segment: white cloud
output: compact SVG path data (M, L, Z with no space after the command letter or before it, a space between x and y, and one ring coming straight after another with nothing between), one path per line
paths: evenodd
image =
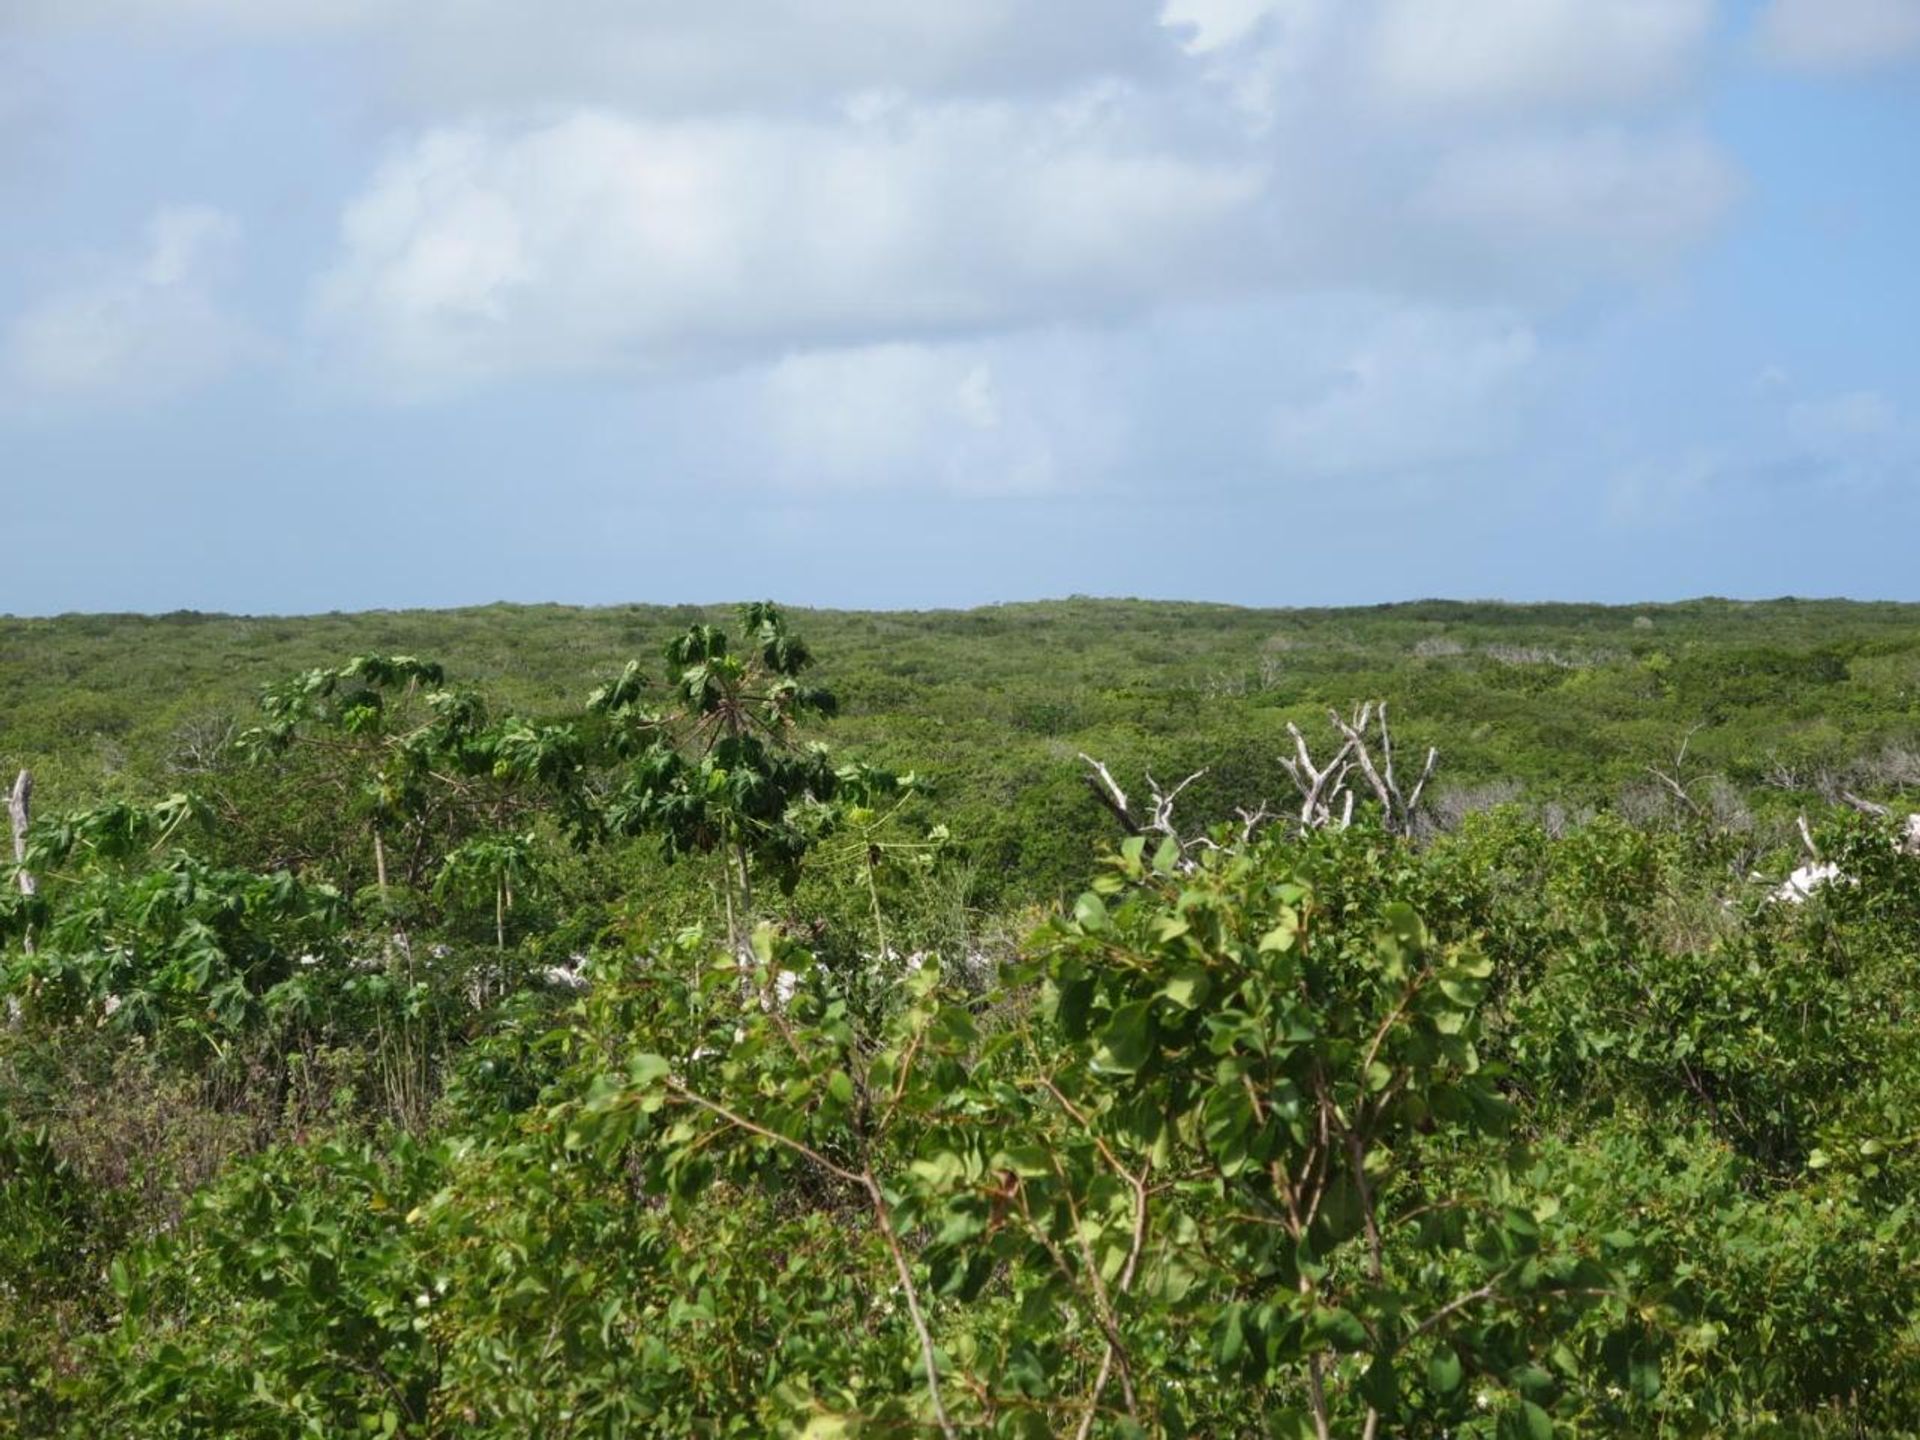
M143 248L137 255L106 263L80 283L40 299L12 321L4 340L5 370L18 384L39 394L139 399L176 393L208 381L244 357L254 346L248 331L225 313L215 296L219 278L240 237L237 221L219 209L180 205L157 211L146 225Z
M993 359L978 348L891 344L790 356L774 364L759 384L758 415L773 479L787 487L815 489L929 489L968 494L1046 493L1064 482L1057 468L1052 422L1029 408L1026 395L1005 395Z
M939 94L1019 94L1102 75L1151 73L1173 53L1158 19L1157 0L705 0L693 5L661 0L264 0L12 0L13 24L42 32L136 30L171 39L195 32L358 45L366 62L386 69L397 91L429 107L557 102L618 104L653 115L782 107L890 85Z
M1324 0L1166 0L1161 12L1161 23L1182 36L1184 48L1193 53L1207 53L1238 45L1255 36L1273 39L1273 31L1292 22L1316 22L1326 10Z
M1608 127L1571 133L1527 132L1464 145L1443 156L1413 202L1416 213L1477 253L1500 252L1524 274L1544 278L1629 273L1673 259L1707 235L1739 197L1740 179L1718 147L1692 132L1634 133Z
M1762 53L1779 65L1818 72L1867 71L1920 57L1920 0L1772 0L1760 18L1758 33Z
M1260 195L1260 175L1242 163L1185 155L1144 144L1097 108L952 105L916 109L869 124L772 124L749 120L653 123L596 111L524 129L461 128L430 133L397 152L345 214L342 257L318 288L316 317L324 330L387 379L463 380L513 371L669 363L702 356L994 330L1052 318L1096 320L1153 299L1209 291L1233 267Z
M1516 435L1536 378L1539 349L1530 327L1513 315L1473 311L1383 306L1348 310L1349 337L1325 336L1325 368L1303 393L1281 399L1271 425L1272 454L1287 473L1330 477L1439 471L1498 451Z
M878 355L1062 326L1100 329L1199 303L1360 292L1420 305L1542 311L1592 282L1632 281L1709 234L1738 190L1729 160L1660 109L1695 68L1713 0L711 0L697 6L582 0L15 0L9 14L35 36L92 28L334 42L357 72L384 65L407 104L384 158L342 209L338 246L311 287L310 331L336 376L396 397L436 394L515 375L575 372L687 375L839 349Z
M1365 509L1379 498L1362 480L1384 478L1456 488L1527 444L1555 365L1522 317L1506 312L1414 304L1361 296L1321 296L1191 308L1117 331L1049 330L959 342L897 343L796 352L769 362L643 389L632 421L649 454L673 455L676 480L704 491L774 489L791 494L869 496L912 494L1043 496L1096 492L1148 497L1247 488L1319 494L1316 504Z
M1192 106L1131 85L1079 88L1051 101L929 101L870 91L822 118L648 120L610 110L443 128L401 142L344 213L338 257L316 287L313 319L337 363L384 391L423 394L515 373L640 369L751 361L785 351L983 336L1057 324L1105 324L1196 301L1333 288L1530 304L1666 262L1709 233L1738 193L1732 167L1715 146L1692 131L1499 127L1434 138L1423 127L1358 129L1359 154L1328 135L1340 117L1297 116L1255 128L1193 122Z
M1690 74L1713 21L1713 0L1468 0L1458 4L1435 0L1385 0L1378 8L1370 59L1374 79L1392 99L1415 104L1472 109L1618 104L1673 88Z

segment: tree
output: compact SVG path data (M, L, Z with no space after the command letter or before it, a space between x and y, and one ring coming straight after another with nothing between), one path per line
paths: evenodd
M723 860L723 891L729 937L736 951L743 945L755 904L754 873L764 871L789 890L807 853L838 823L841 794L851 784L866 794L895 783L881 771L836 769L827 747L800 739L804 722L831 717L838 708L830 691L803 682L814 658L770 601L741 607L739 641L723 628L696 624L670 642L665 649L667 705L658 711L644 704L647 686L637 663L590 698L587 711L601 722L600 740L608 757L624 763L625 777L605 804L605 826L612 834L659 834L669 856L718 853Z

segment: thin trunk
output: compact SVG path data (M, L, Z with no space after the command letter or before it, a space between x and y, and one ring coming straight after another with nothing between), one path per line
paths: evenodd
M37 893L37 880L25 866L27 838L31 817L32 776L30 770L24 769L19 772L10 794L9 803L17 883L23 896L32 897ZM22 947L29 955L34 951L30 932L22 938Z
M505 945L505 913L507 901L506 883L503 876L496 888L496 937L497 949L504 951Z
M737 844L737 853L741 884L743 919L751 925L754 898L747 852L744 844Z
M873 912L878 948L876 963L884 967L888 958L888 949L882 909L876 881L874 865L870 858L866 867L866 871Z

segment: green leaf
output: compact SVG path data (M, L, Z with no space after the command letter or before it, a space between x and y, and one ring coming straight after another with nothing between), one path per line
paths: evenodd
M658 1054L644 1053L634 1057L629 1066L629 1080L636 1088L649 1088L668 1076L671 1070L669 1062Z
M1297 915L1289 911L1284 917L1281 924L1266 932L1259 943L1258 949L1263 953L1284 952L1291 949L1297 941L1299 928Z
M1366 1350L1370 1343L1370 1338L1362 1322L1348 1310L1338 1307L1327 1307L1314 1312L1313 1325L1316 1332L1338 1350L1354 1352Z
M1211 987L1211 981L1206 971L1198 967L1183 967L1172 976L1161 989L1160 993L1184 1009L1194 1009L1203 1002Z
M1244 1320L1245 1305L1234 1303L1222 1307L1212 1327L1211 1348L1214 1362L1222 1368L1231 1368L1246 1351Z
M1397 1378L1391 1356L1383 1353L1376 1355L1360 1380L1358 1389L1370 1406L1384 1414L1391 1414L1396 1407L1398 1395Z
M1097 895L1090 891L1081 894L1075 905L1074 916L1077 923L1086 931L1095 932L1105 929L1110 921L1104 901Z
M1394 901L1384 907L1382 914L1388 933L1394 940L1411 949L1418 950L1425 948L1427 941L1426 930L1418 914L1412 906L1402 901Z
M851 1080L845 1071L836 1069L829 1075L827 1083L827 1092L832 1099L841 1105L848 1106L852 1104L854 1099L854 1088Z
M1457 1390L1463 1380L1463 1366L1457 1354L1451 1347L1443 1345L1437 1348L1429 1358L1427 1368L1427 1377L1430 1388L1438 1395L1448 1395Z
M1109 1073L1134 1074L1146 1064L1152 1052L1152 1026L1149 1001L1137 1001L1120 1007L1098 1034L1093 1062L1094 1068Z

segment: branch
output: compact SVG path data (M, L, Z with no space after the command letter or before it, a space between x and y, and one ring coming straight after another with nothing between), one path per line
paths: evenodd
M942 1398L934 1345L905 1254L893 1229L884 1196L869 1170L860 1179L869 1196L878 1227L894 1262L919 1344L927 1379L927 1388L937 1424L947 1440L957 1440L957 1432L946 1412Z
M870 1168L857 1173L840 1166L810 1146L755 1123L720 1104L696 1094L669 1077L667 1087L670 1092L741 1129L791 1150L834 1176L861 1188L868 1196L876 1224L894 1262L920 1346L930 1400L938 1426L947 1440L957 1440L957 1432L946 1412L942 1398L934 1346L908 1262L892 1224L886 1200Z
M1113 778L1106 765L1083 752L1077 756L1095 772L1084 777L1095 796L1115 817L1128 835L1138 835L1143 831L1131 812L1128 797Z
M17 882L22 894L31 897L37 892L37 880L25 867L27 837L31 820L31 801L33 782L30 770L21 769L9 795L9 804L14 852L17 868Z
M1851 808L1861 813L1878 818L1887 818L1891 816L1891 810L1888 806L1863 799L1852 792L1842 790L1840 798Z

